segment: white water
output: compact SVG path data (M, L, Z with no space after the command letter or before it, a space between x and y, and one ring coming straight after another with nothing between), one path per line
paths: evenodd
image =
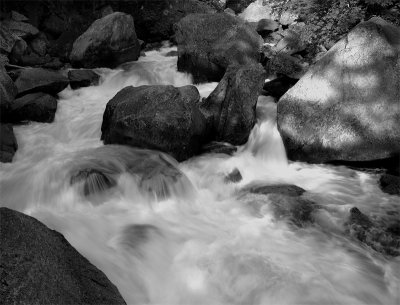
M129 85L160 84L184 85L192 83L189 76L176 72L176 57L164 57L171 48L165 48L160 52L152 51L135 63L124 66L125 70L101 70L101 85L72 91L69 87L61 93L55 122L50 124L35 123L15 128L19 148L12 164L0 164L1 204L33 216L64 235L75 248L106 274L117 287L128 304L208 304L399 304L400 259L385 257L343 235L343 224L351 207L356 206L367 215L376 215L392 211L399 213L399 197L387 195L381 192L377 184L378 176L341 167L300 163L288 163L280 136L276 127L276 105L265 98L260 99L258 105L258 121L247 144L240 148L234 156L211 154L194 158L177 166L189 180L177 186L167 199L156 199L143 194L136 180L122 174L115 189L94 200L82 196L75 187L68 186L71 166L90 158L119 166L119 153L95 153L102 144L100 140L100 128L106 103L123 87ZM268 209L264 209L261 216L254 216L248 204L265 199L259 195L238 196L239 190L250 183L274 184L281 183L295 184L307 190L307 197L325 207L316 215L317 223L305 228L294 228L282 220L276 220ZM242 173L243 180L236 184L224 184L224 176L236 168ZM199 85L201 95L207 96L217 84Z

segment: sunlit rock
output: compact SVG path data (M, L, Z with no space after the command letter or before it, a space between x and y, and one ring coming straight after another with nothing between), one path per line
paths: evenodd
M104 113L102 127L102 134L101 138L105 144L123 144L135 147L159 150L170 154L179 161L187 159L200 152L201 147L205 140L206 134L206 122L204 116L199 110L197 104L200 98L197 88L193 86L174 87L169 85L153 85L155 86L126 87L116 94L108 103Z
M323 162L336 160L347 161L364 161L387 158L398 152L400 147L400 29L378 18L374 18L360 24L355 28L323 56L280 100L278 104L278 126L290 159L312 162Z
M195 14L189 15L182 19L175 26L176 39L178 46L178 70L184 72L188 72L192 74L195 83L211 81L218 81L222 78L227 67L232 64L247 65L259 62L262 39L252 27L239 18L225 13L217 14Z
M56 231L50 229L34 218L13 210L2 207L0 211L0 256L2 276L1 286L2 290L1 296L3 304L114 304L126 304L118 290L99 269L94 266L68 243L64 236Z
M140 46L135 32L135 28L132 16L121 12L115 12L95 21L86 32L75 40L70 56L71 63L75 66L88 68L101 67L115 67L124 62L137 60L140 52Z
M223 78L213 92L207 98L202 101L200 108L206 118L211 129L213 140L227 142L236 145L242 145L246 142L253 127L256 121L256 106L258 97L264 82L265 76L264 69L258 64L243 66L230 66L227 70Z

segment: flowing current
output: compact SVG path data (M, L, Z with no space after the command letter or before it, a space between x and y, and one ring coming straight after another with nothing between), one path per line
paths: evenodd
M257 122L246 145L239 147L234 155L206 154L179 164L171 159L147 152L140 156L130 149L119 146L104 147L100 140L103 112L108 101L121 89L126 86L165 84L180 86L191 84L191 77L176 71L176 57L166 56L173 48L166 47L158 51L150 51L137 62L126 64L117 70L99 69L101 80L100 85L76 90L66 89L60 94L55 121L51 124L35 123L14 127L19 147L12 164L0 164L1 205L15 209L37 218L51 228L61 232L76 249L107 275L117 287L128 304L200 304L400 304L400 259L384 256L344 234L344 223L351 207L357 207L367 215L390 213L400 216L399 197L384 194L378 187L376 174L353 170L343 166L314 165L287 161L283 144L276 126L276 104L266 98L260 98L257 107ZM305 189L307 198L322 206L315 215L316 223L303 227L294 227L283 219L277 219L267 205L255 214L251 204L267 197L243 192L248 185L270 185L274 184L293 184ZM71 185L71 170L87 165L102 167L110 170L117 183L113 188L95 196L84 196L76 185ZM123 171L128 163L141 173L173 170L162 179L143 179ZM235 169L239 169L243 179L237 183L227 183L225 177ZM216 87L217 82L197 86L202 96L206 96ZM158 157L167 164L160 167ZM181 176L178 181L173 177L178 172Z

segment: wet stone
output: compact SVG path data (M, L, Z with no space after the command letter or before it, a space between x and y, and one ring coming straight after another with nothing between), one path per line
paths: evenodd
M81 191L84 196L89 196L95 194L100 193L117 185L117 182L113 178L106 174L96 169L89 168L83 169L75 173L71 176L70 183L72 185L79 183L83 183Z
M227 175L225 176L224 181L226 183L236 183L241 181L242 180L242 176L240 172L236 167L234 170Z

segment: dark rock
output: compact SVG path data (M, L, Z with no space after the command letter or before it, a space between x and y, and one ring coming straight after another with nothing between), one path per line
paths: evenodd
M237 151L237 147L231 144L222 142L213 141L206 144L202 147L202 153L207 153L226 154L231 156Z
M31 24L23 22L11 20L7 20L2 22L2 26L6 28L12 33L18 37L24 39L30 38L39 34L39 30Z
M107 144L123 144L143 148L155 149L172 154L178 161L182 161L199 152L205 138L206 126L205 118L198 109L197 104L200 98L197 88L193 86L187 86L176 88L172 86L161 86L153 86L127 87L118 92L116 96L108 102L103 118L101 139Z
M236 183L241 181L242 180L242 176L240 172L236 167L232 172L225 176L224 181L226 183Z
M225 5L226 7L227 8L232 9L236 14L240 13L251 4L255 0L227 0Z
M124 62L137 60L140 52L140 46L136 36L134 24L132 16L120 12L116 12L95 21L85 33L84 33L74 42L70 58L72 65L78 67L92 68L99 67L115 67Z
M295 31L289 29L282 32L283 38L274 46L274 50L278 53L281 53L291 55L302 51L305 50L305 46L301 38L300 34Z
M232 64L247 65L257 63L260 58L260 54L262 39L252 27L239 18L223 13L217 14L195 14L189 15L179 21L175 26L175 36L178 47L178 70L184 72L188 72L192 74L195 82L218 81L222 78L227 67Z
M308 66L306 62L299 59L293 56L291 56L285 53L274 53L271 57L266 66L268 71L271 73L275 73L279 75L283 75L295 79L299 79L306 73Z
M27 53L28 44L22 39L19 39L15 41L15 42L11 52L9 56L11 64L12 63L17 64L21 64L23 56Z
M82 34L80 27L75 28L75 26L67 31L62 33L57 39L49 44L48 49L49 54L55 57L57 57L61 58L64 62L69 62L69 58L73 45L73 44L78 37Z
M64 67L64 63L61 62L59 58L52 58L50 61L42 65L42 67L47 69L58 70Z
M18 92L17 88L14 83L13 81L8 75L4 67L5 66L0 66L0 121L2 122L8 114L11 106L11 104L14 100Z
M178 52L176 51L172 51L168 52L165 56L170 57L178 56Z
M14 100L14 101L11 105L10 113L9 122L16 123L24 121L28 121L45 122L49 123L54 121L55 113L57 109L57 100L52 96L41 92L36 93L28 94Z
M245 188L251 193L268 195L269 194L278 194L287 196L292 197L298 197L304 194L305 190L295 185L278 184L278 185L253 186Z
M29 20L28 18L21 14L15 11L11 11L11 19L15 20L13 21L22 22L28 22Z
M383 225L378 222L373 222L368 216L364 214L357 208L353 207L350 211L350 215L345 225L347 234L357 239L378 252L391 256L400 256L400 237L395 230L398 224L387 226Z
M284 76L282 76L265 83L263 87L264 93L266 95L272 96L278 99L279 99L292 87L296 84L298 80Z
M37 54L32 52L32 53L21 56L17 63L23 66L35 67L36 66L43 66L48 63L52 60L50 56L49 55L45 56L40 56Z
M39 36L30 41L29 46L30 44L31 49L38 55L41 56L45 56L47 52L47 48L48 42L45 35L42 32L42 35L39 34Z
M0 226L1 230L0 239L0 256L2 275L1 289L2 293L2 299L5 304L110 304L126 304L115 286L109 281L105 275L74 249L60 233L50 229L34 218L18 212L2 207L0 211Z
M223 78L214 91L210 94L208 98L203 100L200 108L207 120L213 138L212 140L227 142L236 145L241 145L245 143L256 121L256 115L255 110L259 93L261 91L265 78L264 70L260 64L241 66L230 66L227 70Z
M47 93L51 95L55 95L66 88L69 83L69 79L59 72L57 72L40 68L28 68L22 70L20 74L15 83L18 90L18 97L29 93L42 92Z
M44 31L53 35L53 37L57 38L64 32L68 30L68 23L66 20L55 14L50 14L43 22L42 26Z
M379 182L381 188L383 192L393 195L400 195L400 177L388 174L383 174L380 178Z
M399 106L400 86L400 29L378 18L372 18L371 20L361 23L332 48L278 102L278 128L281 134L290 159L317 163L337 160L344 161L367 161L388 158L400 151L400 110Z
M94 85L97 85L99 82L100 76L96 73L91 70L70 70L68 73L68 77L70 81L70 85L72 89L77 89L82 87L86 87Z
M273 20L269 19L262 19L258 21L256 30L259 34L263 36L263 37L278 29L279 27L279 23Z
M4 124L0 123L0 162L6 163L8 162L12 162L13 157L18 147L16 139L14 134L12 125L10 124ZM0 223L2 222L1 220Z

